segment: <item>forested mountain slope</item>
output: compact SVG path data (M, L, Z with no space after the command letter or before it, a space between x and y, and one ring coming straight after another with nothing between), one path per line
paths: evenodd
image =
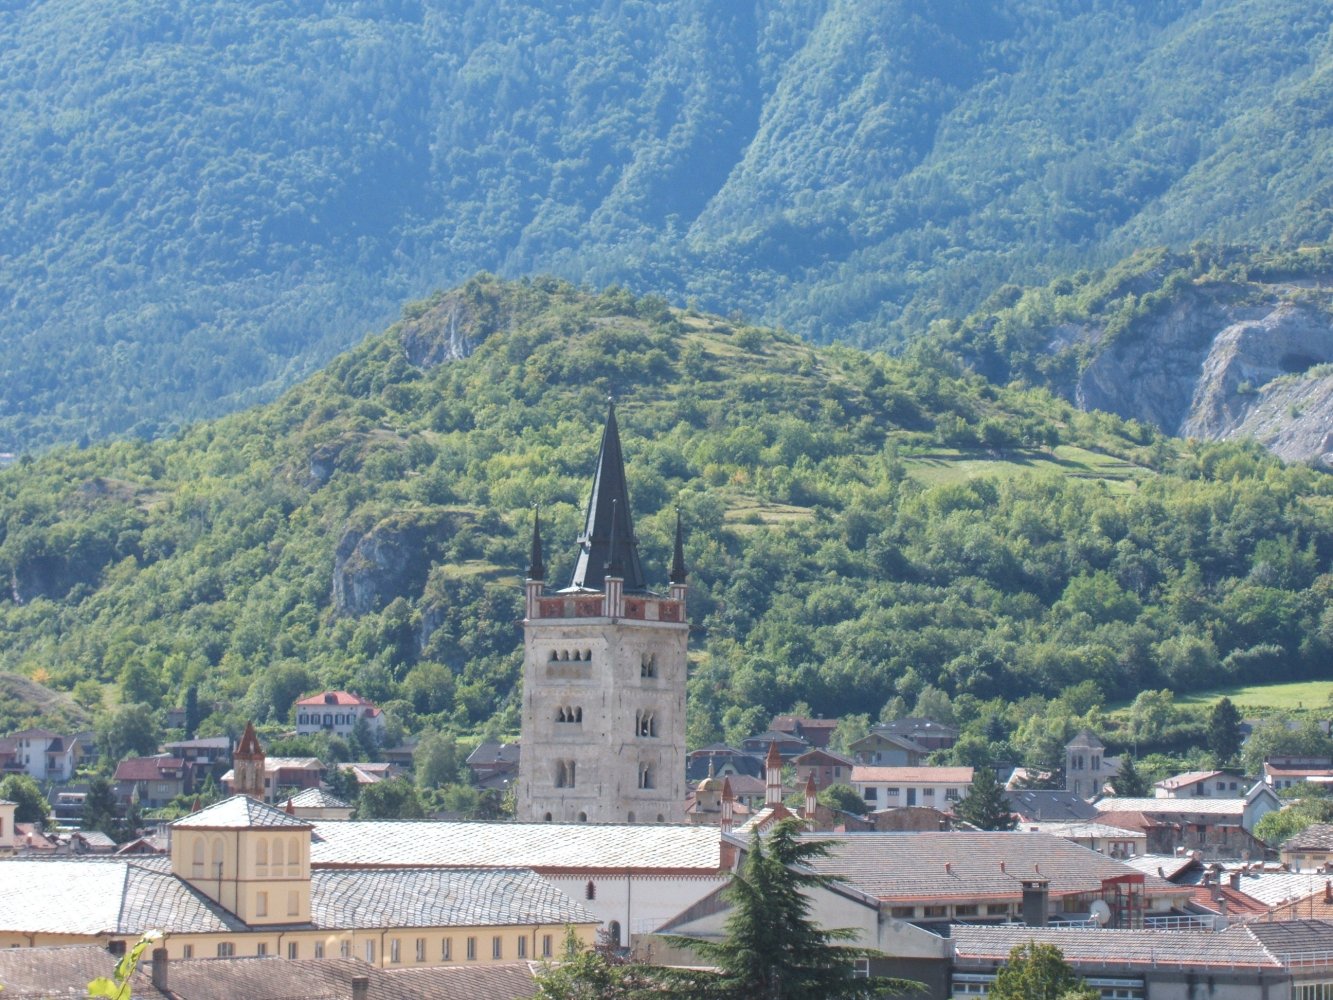
M1183 445L1139 423L1079 411L1039 390L1000 389L939 364L834 348L617 293L589 294L553 280L509 284L484 277L405 310L404 319L272 403L190 428L171 439L58 449L0 472L0 566L9 585L0 603L0 669L67 691L96 712L120 698L163 709L197 682L200 703L223 705L204 730L286 720L293 698L325 686L353 688L383 704L398 726L464 729L517 723L521 595L532 503L542 503L549 580L559 585L569 574L609 391L616 394L645 571L663 585L677 505L687 530L695 666L690 684L691 742L738 734L799 701L826 715L875 710L894 696L910 704L932 686L959 699L1051 695L1086 681L1110 699L1165 685L1179 691L1256 678L1327 676L1332 617L1333 477L1280 463L1254 445Z
M1048 277L1158 243L1322 240L1328 238L1330 8L1293 0L1016 0L709 0L611 0L598 6L518 0L367 0L315 3L48 0L0 5L0 451L127 431L147 435L272 395L391 317L395 304L486 268L504 274L551 272L599 287L610 281L776 322L819 341L897 343L918 333L932 316L965 314L1002 282Z

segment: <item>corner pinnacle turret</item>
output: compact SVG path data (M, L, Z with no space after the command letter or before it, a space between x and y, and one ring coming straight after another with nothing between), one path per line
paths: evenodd
M677 509L673 555L669 576L670 583L683 586L687 581L687 575L683 550L683 538L681 517L679 509Z
M528 579L542 582L545 578L545 569L540 532L539 510L534 504L534 514L530 558L530 563L527 574Z

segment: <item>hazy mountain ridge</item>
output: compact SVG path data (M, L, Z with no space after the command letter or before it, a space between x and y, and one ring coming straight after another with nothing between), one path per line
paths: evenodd
M509 274L552 272L598 286L609 281L775 321L813 339L895 344L920 333L930 318L968 313L995 287L1112 261L1146 243L1326 239L1330 12L1288 0L1183 0L1150 6L1117 0L1091 8L1073 1L873 3L863 0L607 3L593 13L562 5L388 1L312 4L58 0L0 9L0 184L7 195L0 205L0 450L130 431L145 435L270 396L392 316L396 303L485 268Z

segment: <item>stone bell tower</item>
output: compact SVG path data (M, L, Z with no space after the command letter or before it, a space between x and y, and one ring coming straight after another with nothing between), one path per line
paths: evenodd
M635 538L614 405L608 411L575 569L569 586L554 592L546 590L539 517L534 515L531 561L526 580L525 641L521 750L516 809L519 821L652 823L682 821L685 791L685 696L688 625L686 618L686 576L679 516L667 595L653 592L646 585Z

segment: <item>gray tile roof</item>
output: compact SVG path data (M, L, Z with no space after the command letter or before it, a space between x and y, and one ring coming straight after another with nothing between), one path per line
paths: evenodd
M1103 964L1129 966L1250 967L1277 969L1281 964L1264 946L1237 927L1220 933L1141 930L1073 930L1012 925L959 925L952 929L957 964L961 966L1002 962L1012 949L1033 942L1056 945L1076 968L1081 964Z
M1321 920L1307 919L1275 922L1255 922L1244 925L1249 935L1286 963L1288 956L1299 961L1298 956L1304 954L1333 952L1333 923Z
M433 867L521 867L544 871L632 869L713 872L720 866L719 834L717 828L661 824L620 825L610 824L490 823L418 821L313 821L315 833L311 849L312 865L318 868L336 866Z
M1123 863L1132 868L1145 874L1156 874L1170 881L1192 867L1200 864L1191 854L1179 855L1142 854L1131 858L1125 859Z
M600 923L600 919L531 870L511 869L438 869L330 870L313 872L311 898L313 924L326 928L373 927L505 926L510 925Z
M1046 879L1053 897L1100 890L1103 879L1131 874L1131 870L1122 863L1061 838L1042 833L948 832L885 833L869 832L820 837L833 843L832 854L809 864L816 871L839 878L867 894L885 900L988 899L1020 898L1023 879ZM1153 875L1145 875L1145 890L1148 894L1179 893L1181 889Z
M396 970L386 970L385 977L389 984L402 990L400 996L436 1000L515 1000L532 996L535 991L533 966L525 961L471 966L464 965Z
M1328 876L1322 874L1276 871L1265 871L1258 873L1244 873L1240 881L1239 890L1270 907L1293 900L1305 898L1324 889Z
M1150 815L1175 814L1191 814L1241 817L1248 803L1246 798L1214 798L1198 797L1174 798L1110 797L1099 800L1095 805L1099 812L1138 812Z
M98 976L110 976L117 960L102 947L89 945L46 948L0 948L0 995L9 1000L50 1000L54 998L87 998L87 983ZM132 994L135 1000L164 1000L164 994L154 989L147 975L139 974L133 978Z
M220 933L246 930L245 924L173 874L156 858L153 865L118 858L67 860L7 860L0 863L0 931L67 933L81 935L120 934L137 935L151 929L169 933ZM599 919L532 871L516 869L431 869L326 870L311 873L311 926L338 929L357 927L496 926L531 924L599 923Z
M245 927L242 923L167 871L122 858L97 858L44 860L21 858L0 862L0 929L10 931L85 934L138 934L154 929L166 932L221 932Z
M1021 828L1031 832L1040 832L1067 839L1106 838L1125 840L1146 840L1146 834L1100 823L1099 822L1056 822L1024 823Z
M1333 850L1333 824L1321 823L1316 823L1290 838L1281 845L1280 850L1284 852L1307 850L1318 850L1322 851Z
M311 825L309 821L290 816L282 810L243 795L235 795L176 821L171 826L181 828L232 829L255 827L288 827L298 829L309 829Z
M349 804L330 793L320 788L308 788L291 797L290 801L294 808L349 808Z
M1040 822L1073 821L1093 819L1099 814L1096 807L1072 792L1060 790L1015 790L1004 793L1014 811L1031 820Z

